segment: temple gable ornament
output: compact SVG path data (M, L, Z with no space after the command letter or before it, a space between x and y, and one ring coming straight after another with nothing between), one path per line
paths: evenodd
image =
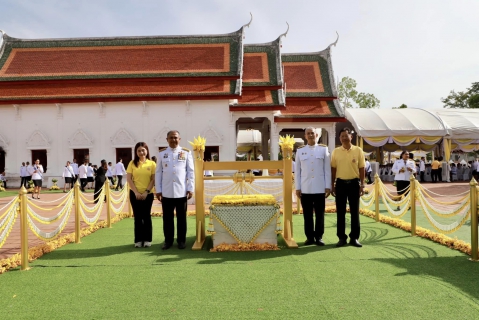
M217 146L222 145L223 137L222 135L218 134L218 132L211 126L208 127L202 131L201 136L205 138L206 138L206 145L211 146Z
M29 149L35 149L40 148L45 149L50 148L50 141L46 136L44 133L39 130L35 130L26 141L27 147Z
M90 138L83 130L79 129L71 136L71 137L68 141L70 147L73 148L90 148L93 144L93 139Z
M122 128L117 131L115 135L110 139L113 147L131 147L135 146L135 140L132 136L126 129Z
M154 138L155 146L167 146L168 144L166 138L167 140L167 135L170 130L172 130L168 127L166 126L162 128Z

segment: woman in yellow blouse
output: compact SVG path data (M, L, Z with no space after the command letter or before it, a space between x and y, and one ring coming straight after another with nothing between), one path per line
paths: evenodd
M130 202L133 210L134 220L134 237L135 247L150 247L152 240L152 228L151 211L154 195L151 191L154 185L155 177L156 163L150 159L148 145L144 142L138 142L135 146L135 158L129 164L127 170L127 179L130 189Z

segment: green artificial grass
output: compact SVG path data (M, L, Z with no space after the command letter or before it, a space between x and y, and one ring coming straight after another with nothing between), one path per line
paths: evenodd
M69 244L31 263L32 269L27 271L12 270L0 276L0 311L2 319L247 319L255 318L284 319L475 319L479 310L479 288L476 277L479 264L468 261L468 256L425 239L414 237L403 231L361 216L361 238L364 248L347 247L336 248L336 216L329 213L326 217L325 246L301 246L304 240L302 216L293 216L295 238L300 245L300 249L287 249L280 240L281 251L210 253L211 241L209 237L203 251L190 251L194 238L194 217L189 218L188 249L180 250L175 247L167 251L161 251L162 233L162 218L153 218L154 230L153 246L149 248L133 248L133 219L125 219L114 225L112 229L102 229L83 239L81 244Z

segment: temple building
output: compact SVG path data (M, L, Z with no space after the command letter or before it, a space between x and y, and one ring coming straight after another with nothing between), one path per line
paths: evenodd
M207 139L205 156L231 162L236 159L238 133L243 130L260 130L261 140L255 151L265 159L279 159L279 135L292 134L302 138L304 128L311 126L322 129L321 141L334 149L335 123L346 121L338 100L331 59L331 45L322 51L314 53L281 53L282 35L273 42L260 44L244 44L245 25L235 33L217 35L126 37L98 38L47 39L30 40L13 38L4 33L0 47L0 146L5 151L0 153L0 171L5 171L10 180L19 180L19 169L22 162L39 159L46 169L45 180L60 177L66 161L75 158L80 162L85 159L98 164L102 158L114 162L121 158L125 164L132 158L134 145L139 141L146 141L153 156L159 148L167 146L166 135L169 130L179 130L182 138L181 145L188 148L194 136L202 135Z

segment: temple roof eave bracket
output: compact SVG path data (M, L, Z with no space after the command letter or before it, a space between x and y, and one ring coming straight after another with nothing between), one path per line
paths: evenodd
M249 28L251 23L253 20L253 16L251 12L250 11L250 16L251 16L250 20L247 24L243 25L243 28L248 27Z

